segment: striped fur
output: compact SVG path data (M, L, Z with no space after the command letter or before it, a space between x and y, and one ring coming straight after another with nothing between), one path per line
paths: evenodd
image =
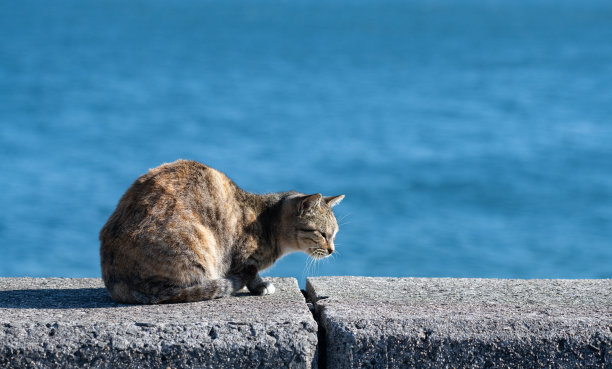
M245 192L221 172L194 161L179 160L153 169L137 179L121 198L115 210L100 232L100 251L103 280L112 298L117 302L147 304L197 301L227 296L246 286L254 294L272 293L275 288L261 279L258 273L271 265L284 254L295 251L303 251L316 258L328 255L334 250L333 240L338 228L332 209L344 196L326 197L289 192L260 195Z

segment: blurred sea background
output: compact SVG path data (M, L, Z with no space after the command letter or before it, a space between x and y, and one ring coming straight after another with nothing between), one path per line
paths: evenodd
M150 168L181 158L198 160L224 172L245 190L261 193L289 190L347 196L335 210L341 225L337 240L337 255L311 266L303 253L282 258L266 275L297 277L331 275L533 278L612 278L612 2L605 0L566 1L428 0L397 1L377 0L284 1L56 0L52 2L23 0L0 2L0 276L99 277L98 233L128 185Z

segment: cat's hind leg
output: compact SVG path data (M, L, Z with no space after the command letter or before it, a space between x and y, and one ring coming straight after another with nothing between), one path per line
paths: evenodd
M254 265L249 265L238 274L227 276L229 277L201 281L195 285L187 286L174 285L165 280L154 278L144 281L138 285L136 289L132 290L133 302L146 304L193 302L228 296L240 290L246 285L250 292L255 295L267 295L275 292L275 286L270 282L264 281L259 275L257 269Z
M233 276L229 277L202 281L195 285L188 286L172 285L166 281L154 280L150 280L139 285L136 289L132 290L133 302L144 304L175 303L188 302L194 302L228 296L244 287L245 284L241 278Z
M177 291L175 291L176 293L169 297L159 301L159 303L167 303L192 302L206 300L228 296L243 288L244 284L239 278L231 276L233 277L223 278L206 281L197 285L183 288Z

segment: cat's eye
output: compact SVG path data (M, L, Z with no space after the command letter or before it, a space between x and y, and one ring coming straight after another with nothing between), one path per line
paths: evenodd
M314 229L310 229L303 228L299 229L299 231L306 232L316 232L316 230Z

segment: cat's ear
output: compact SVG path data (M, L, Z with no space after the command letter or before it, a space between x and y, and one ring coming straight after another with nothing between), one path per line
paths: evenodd
M312 209L313 209L320 205L321 200L323 196L319 193L311 195L301 198L298 204L298 215L301 216L305 214Z
M336 196L330 196L324 197L324 201L331 207L337 205L344 199L345 195L340 195Z

